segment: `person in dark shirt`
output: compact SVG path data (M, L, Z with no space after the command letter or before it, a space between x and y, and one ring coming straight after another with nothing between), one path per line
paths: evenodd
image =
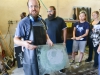
M90 23L86 22L86 12L85 11L81 11L79 15L79 22L76 22L74 25L73 36L72 40L73 38L73 46L72 59L71 63L74 63L75 61L75 51L76 53L79 49L80 53L79 60L78 61L76 65L76 66L80 66L82 59L83 58L86 45L87 41L87 38L89 30L89 24Z
M45 19L45 20L47 27L47 33L49 36L49 37L54 44L59 43L63 43L65 46L66 42L66 37L67 31L66 27L67 28L65 23L63 19L60 17L56 16L56 8L54 6L50 6L47 12L48 12L48 18ZM59 71L60 73L65 71L63 70L65 69L63 69Z
M57 17L56 14L56 8L54 6L50 6L48 12L48 18L45 19L45 20L47 27L47 32L49 36L53 43L66 43L66 39L67 29L65 28L67 28L65 23L63 19L61 17ZM62 34L63 32L63 36ZM62 39L62 37L63 37L63 38Z

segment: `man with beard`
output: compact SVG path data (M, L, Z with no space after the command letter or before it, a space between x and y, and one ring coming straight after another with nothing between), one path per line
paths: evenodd
M47 12L48 12L48 18L45 19L45 20L47 27L47 32L50 38L53 43L63 43L65 46L66 42L66 36L67 32L66 25L63 19L59 17L56 17L56 8L54 6L50 6ZM63 38L61 37L63 36ZM63 35L62 34L63 32ZM62 71L62 70L61 69L61 71Z
M14 43L20 46L23 46L24 53L22 54L24 54L23 57L23 69L25 73L25 75L39 75L39 72L37 58L36 51L37 45L41 45L46 44L46 42L51 46L53 45L52 41L51 41L46 33L45 28L45 27L41 21L42 19L38 17L40 9L40 5L39 0L28 0L27 4L29 12L29 15L21 20L18 24L15 34L14 41ZM25 39L22 41L21 38ZM38 33L40 34L37 34Z

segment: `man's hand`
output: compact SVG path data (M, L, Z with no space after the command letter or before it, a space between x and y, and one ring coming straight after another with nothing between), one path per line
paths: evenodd
M49 39L47 39L47 44L51 46L53 46L53 42Z
M30 49L28 50L33 50L37 48L37 46L30 44L33 42L31 41L23 41L24 43L25 48Z

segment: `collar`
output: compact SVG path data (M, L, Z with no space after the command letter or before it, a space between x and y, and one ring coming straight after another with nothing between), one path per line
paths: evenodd
M31 15L29 16L30 20L34 22L35 21L33 17ZM39 17L36 19L39 21L42 19Z

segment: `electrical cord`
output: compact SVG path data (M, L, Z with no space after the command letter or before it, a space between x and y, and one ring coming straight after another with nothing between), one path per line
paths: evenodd
M48 10L42 0L40 0L40 1L46 10Z

